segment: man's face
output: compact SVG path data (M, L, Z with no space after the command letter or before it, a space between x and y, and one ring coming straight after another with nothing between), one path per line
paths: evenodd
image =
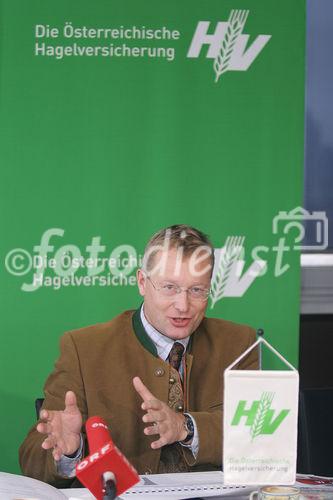
M140 294L144 297L144 312L147 319L159 332L174 340L186 338L198 327L204 316L208 299L202 300L191 297L190 293L184 289L195 287L209 289L211 275L210 258L206 255L204 259L195 259L195 254L188 257L181 257L175 248L167 251L161 251L156 254L153 261L153 267L148 279L142 270L138 271L137 275ZM166 285L177 285L183 289L180 293L170 297L164 296L162 292L156 289ZM154 265L159 262L163 262L163 266Z

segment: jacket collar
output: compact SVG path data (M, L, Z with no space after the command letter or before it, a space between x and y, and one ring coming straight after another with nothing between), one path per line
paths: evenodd
M132 322L133 328L137 338L144 348L150 352L154 356L158 358L158 355L156 347L154 343L146 332L141 320L140 314L141 306L134 312L132 318ZM186 352L189 353L191 352L192 340L192 334L189 341Z
M137 338L144 348L150 352L153 356L158 357L157 350L155 345L146 332L143 326L140 316L140 313L141 305L135 312L132 317L132 320L133 328Z

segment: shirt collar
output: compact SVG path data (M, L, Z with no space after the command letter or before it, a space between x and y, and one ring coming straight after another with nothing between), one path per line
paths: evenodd
M166 361L169 355L171 349L175 341L176 341L182 344L186 350L188 343L191 337L189 336L183 339L175 340L168 337L164 335L160 332L153 326L149 323L144 314L143 306L142 304L140 312L140 317L145 330L147 334L156 346L157 352L159 357L165 361Z

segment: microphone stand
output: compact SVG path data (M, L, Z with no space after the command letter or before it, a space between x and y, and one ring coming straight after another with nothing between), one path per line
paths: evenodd
M262 342L260 342L258 348L259 346L259 370L262 370ZM264 334L264 330L260 328L260 329L257 330L257 335L258 339L261 338L263 338Z

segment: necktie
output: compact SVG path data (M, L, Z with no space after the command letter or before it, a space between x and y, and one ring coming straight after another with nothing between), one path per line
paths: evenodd
M172 347L169 356L169 362L172 367L178 371L179 369L184 350L184 346L180 343L179 342L175 342Z
M172 443L161 448L161 453L159 467L158 471L166 473L186 472L188 471L188 467L181 450L181 446L177 443ZM183 399L183 393L181 385L180 375L178 380L170 378L169 387L169 394L168 401L169 407L176 411L183 411L184 404ZM169 354L168 360L171 367L178 371L179 369L184 351L184 346L179 342L174 342Z

